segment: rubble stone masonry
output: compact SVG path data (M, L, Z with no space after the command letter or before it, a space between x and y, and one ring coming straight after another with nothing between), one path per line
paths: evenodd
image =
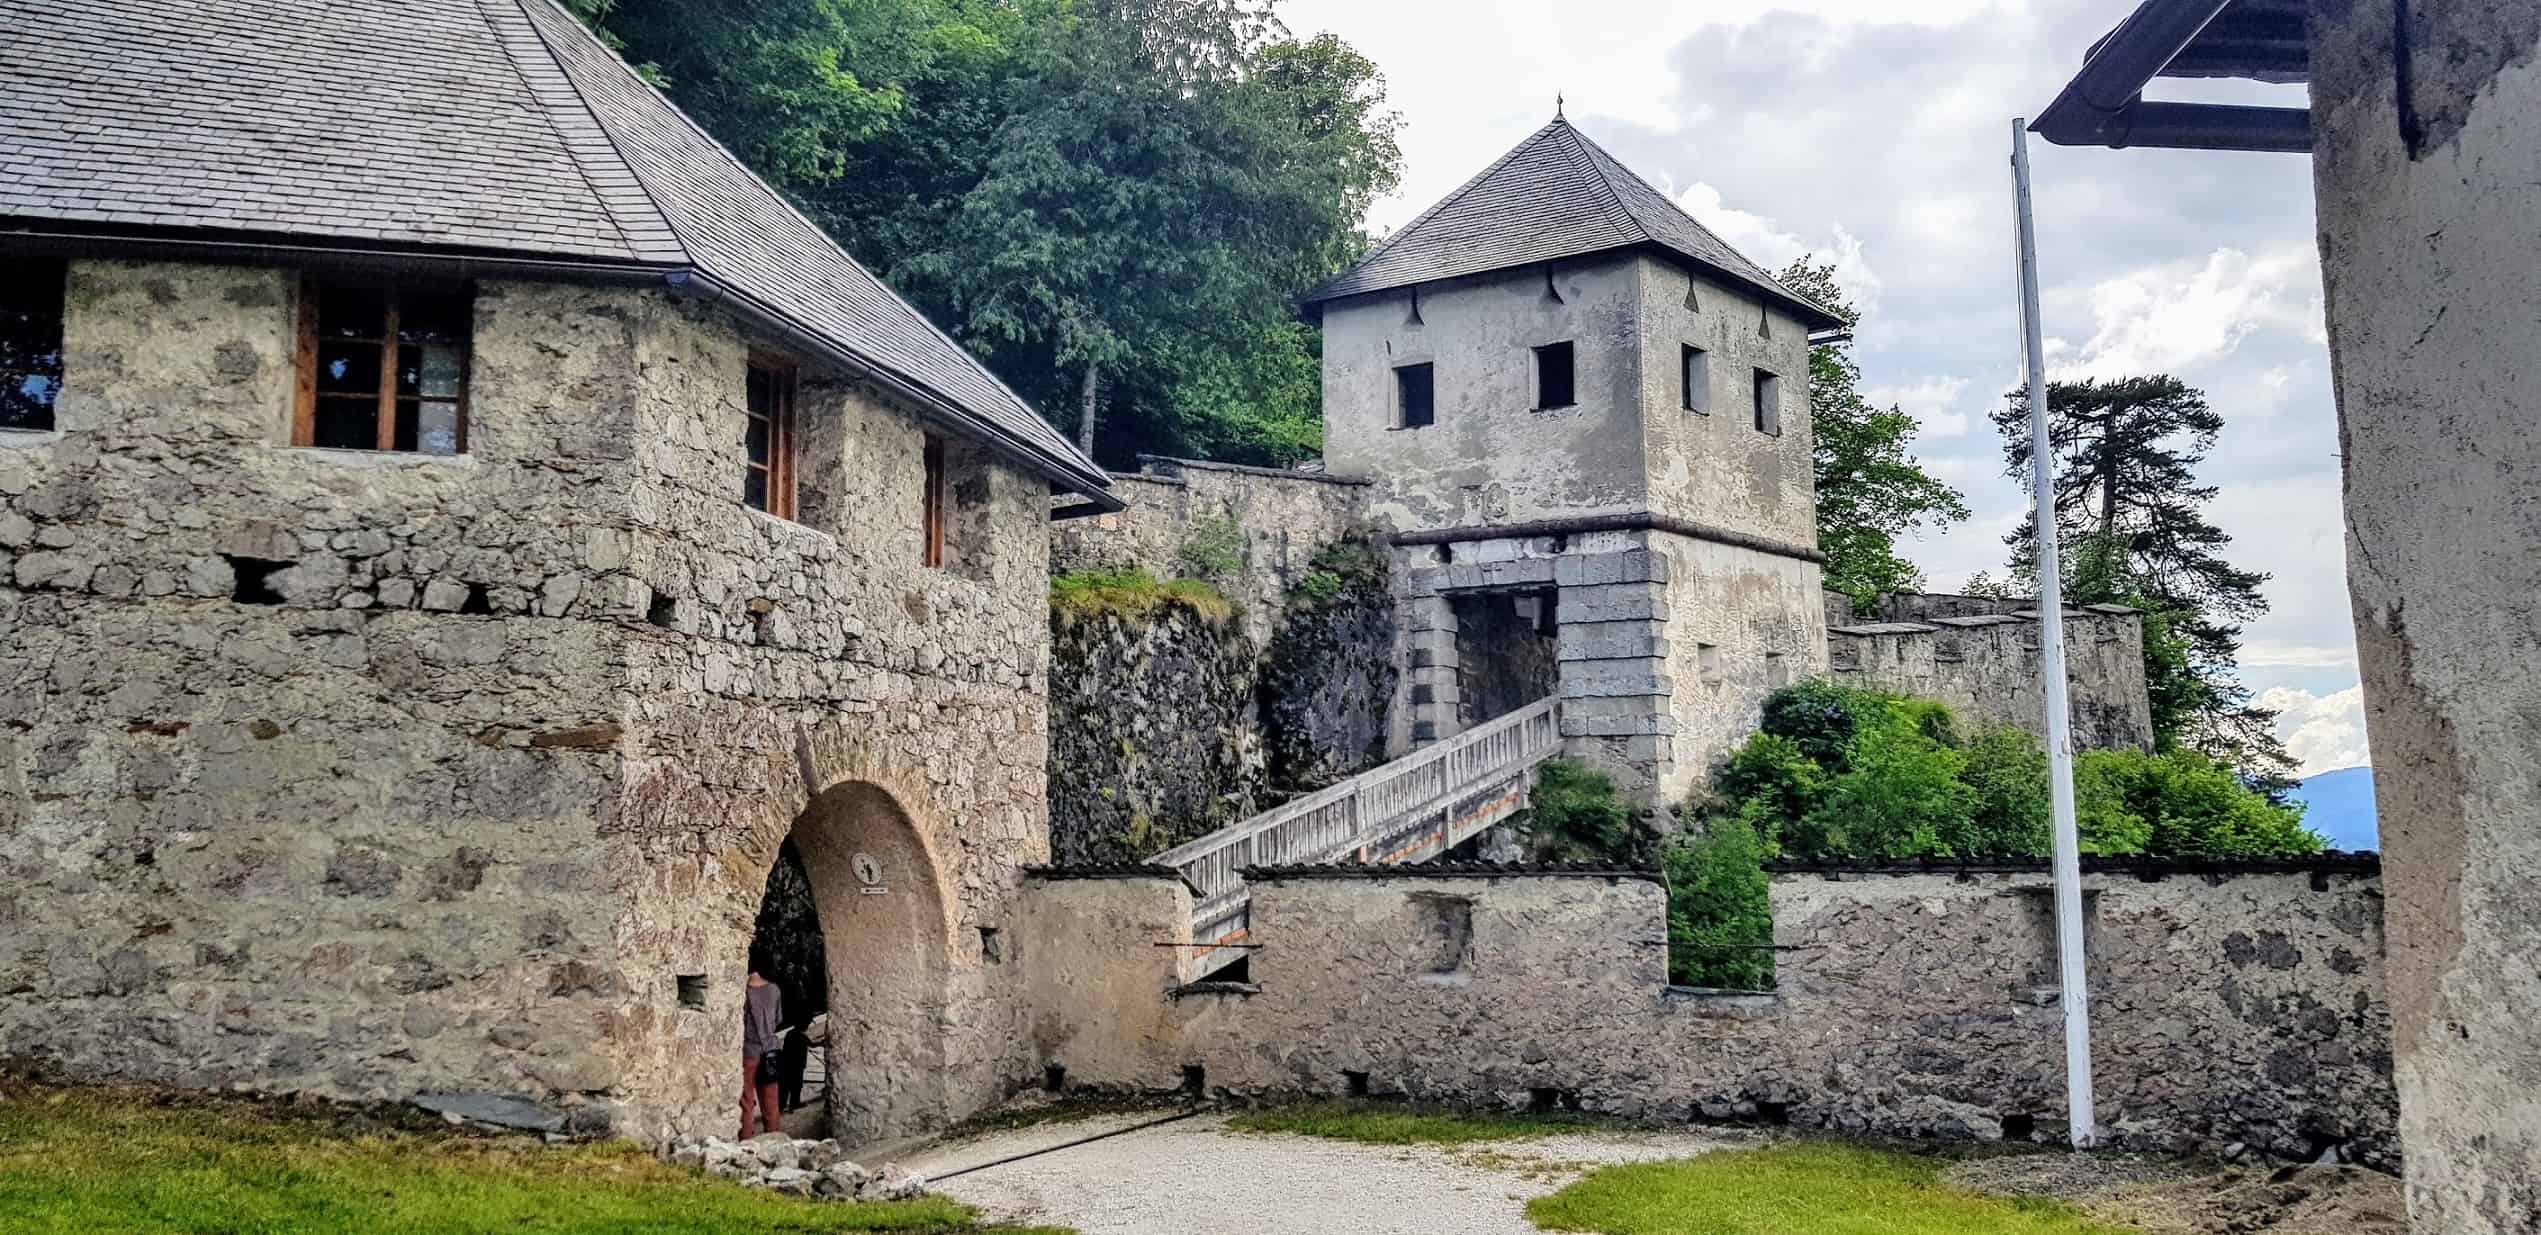
M2063 1034L2045 870L1786 872L1772 883L1779 989L1746 995L1666 986L1664 890L1652 875L1334 868L1253 873L1251 987L1177 992L1148 942L1187 917L1188 893L1165 879L1051 882L1038 890L1030 920L1067 930L1069 957L1048 963L1069 989L1106 995L1102 1024L1073 1020L1063 996L1045 995L1037 1031L1074 1083L1163 1089L1196 1064L1211 1087L1252 1095L1371 1093L1434 1102L1520 1108L1539 1100L1632 1119L1742 1119L1896 1137L2064 1139ZM2333 1148L2348 1161L2397 1166L2389 1017L2382 997L2380 880L2371 859L2330 858L2313 865L2191 870L2117 866L2087 875L2096 1088L2104 1135L2125 1147L2220 1151L2236 1144L2305 1161Z
M808 368L803 374L800 524L740 504L745 337L714 309L661 291L486 280L476 288L467 454L444 459L289 447L297 277L282 269L83 261L71 265L59 431L0 434L0 1058L74 1075L381 1099L436 1093L521 1095L584 1126L650 1138L727 1126L751 918L779 844L795 829L831 937L833 1004L852 1010L836 1114L850 1134L913 1131L991 1102L1034 1067L990 968L1020 866L1044 856L1046 485L972 447L952 442L950 561L921 566L922 428L873 390Z

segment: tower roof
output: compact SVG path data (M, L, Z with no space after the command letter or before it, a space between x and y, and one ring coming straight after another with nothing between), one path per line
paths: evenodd
M1653 248L1752 290L1803 319L1812 329L1843 325L1832 312L1787 287L1738 252L1558 115L1549 123L1374 248L1361 262L1305 294L1308 304L1428 282L1618 250Z
M1105 474L1021 397L870 273L550 0L3 0L0 15L16 33L0 49L0 239L77 245L87 251L183 252L194 246L513 264L560 274L691 280L837 363L893 387L954 432L984 440L1059 484L1108 502Z

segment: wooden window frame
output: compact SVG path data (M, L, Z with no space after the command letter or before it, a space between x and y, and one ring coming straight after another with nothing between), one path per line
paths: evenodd
M1681 344L1680 361L1680 378L1683 409L1698 415L1710 415L1711 389L1710 356L1707 350L1690 344Z
M946 563L946 547L948 483L945 440L934 433L926 433L922 449L923 480L922 489L922 564L929 568L942 568Z
M379 338L343 338L336 343L376 343L381 351L373 451L437 457L419 449L401 452L396 446L397 410L401 401L418 405L418 439L421 435L421 405L449 400L415 398L402 400L397 391L399 321L403 299L414 289L394 283L328 280L311 273L302 275L295 355L296 376L292 446L316 447L321 295L327 285L364 288L380 295L384 307ZM472 320L460 349L461 360L458 393L455 400L454 457L469 453L469 430L472 408L472 375L475 356ZM472 286L464 291L472 317L474 296Z
M796 518L796 415L800 368L792 360L777 354L753 351L747 361L748 370L769 374L775 404L764 417L749 404L746 382L744 394L744 503L771 515L791 521ZM768 460L764 465L749 456L747 430L750 422L763 420L768 424ZM765 473L765 505L749 504L747 478L753 473Z

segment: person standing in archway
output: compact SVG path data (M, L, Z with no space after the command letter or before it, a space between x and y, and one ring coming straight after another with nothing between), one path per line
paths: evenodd
M780 1131L779 1087L781 1038L780 1027L781 988L763 978L764 959L754 954L746 984L743 1014L743 1085L740 1101L740 1140L751 1139L755 1121L761 1132L772 1133Z

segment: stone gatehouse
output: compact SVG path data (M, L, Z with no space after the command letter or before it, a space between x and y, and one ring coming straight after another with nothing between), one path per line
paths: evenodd
M18 11L47 64L0 68L0 108L45 122L10 129L0 204L0 938L0 1057L76 1076L377 1098L504 1095L558 1123L646 1137L730 1129L745 956L762 888L789 835L813 881L838 1009L832 1116L848 1134L906 1133L990 1103L1039 1067L997 957L1024 866L1043 858L1046 540L1054 490L1106 509L1104 477L1022 401L874 280L546 0L456 6L285 5L224 8L290 44L198 28L215 17L120 2Z

